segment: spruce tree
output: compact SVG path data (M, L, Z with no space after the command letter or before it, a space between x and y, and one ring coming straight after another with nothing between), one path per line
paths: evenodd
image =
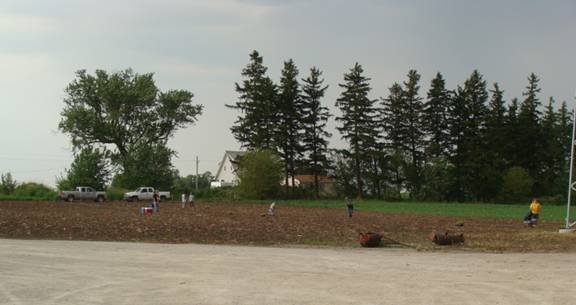
M518 115L519 133L516 135L521 143L524 143L523 153L519 155L519 165L526 169L529 173L531 177L535 178L539 175L541 168L540 169L542 142L542 136L540 124L540 119L541 113L539 109L541 104L537 96L540 91L538 85L539 79L533 72L528 78L529 83L523 95L525 98L520 106L520 110Z
M326 131L326 125L330 115L327 107L322 106L321 101L328 87L323 85L322 72L314 66L310 71L310 75L305 79L302 80L303 84L302 89L302 120L304 131L302 141L305 154L305 167L311 172L314 177L314 194L317 199L319 196L319 181L318 176L324 173L327 167L327 148L328 142L327 138L331 137L330 133Z
M464 144L465 140L464 132L465 130L468 117L466 106L464 89L460 86L458 86L451 96L450 103L451 114L449 118L450 142L450 149L449 153L451 162L454 166L453 174L454 176L454 186L449 197L451 199L461 201L465 200L463 181L463 166L465 158Z
M505 159L506 151L506 138L505 119L506 111L505 102L503 97L504 91L500 89L498 83L494 83L493 88L489 91L492 95L487 109L486 120L485 133L480 135L485 138L481 145L484 157L481 171L481 176L484 184L478 186L478 191L483 200L492 200L500 193L502 184L503 174L506 169L506 163Z
M449 92L445 87L445 81L441 73L437 73L431 84L424 107L422 119L424 123L423 127L426 133L427 138L426 143L426 153L428 158L435 159L446 156L449 150L449 124L448 126L450 96Z
M420 76L416 70L410 70L408 74L408 79L404 84L403 96L404 110L402 137L403 148L407 155L409 160L407 171L407 176L408 186L411 191L411 196L419 190L421 185L421 173L424 161L424 130L422 118L423 106L422 99L419 95L419 84Z
M403 134L404 126L404 91L402 87L399 83L394 83L389 89L389 93L387 98L381 98L380 119L380 127L383 131L384 135L383 144L384 149L390 153L390 157L389 168L391 172L390 178L391 182L395 187L398 193L397 195L400 199L400 192L403 187L405 179L406 158L404 152Z
M239 99L234 105L226 105L227 107L238 110L240 113L231 130L236 140L240 142L241 146L250 150L261 149L274 149L274 136L276 128L276 118L275 111L277 95L277 88L269 77L266 76L267 69L263 64L263 60L257 51L253 51L250 55L250 62L242 72L244 79L241 84L236 83L236 91L240 94Z
M452 143L454 150L452 156L452 160L455 167L455 182L456 184L455 195L458 200L472 200L482 199L485 187L491 173L483 167L486 161L486 149L485 139L486 117L487 111L486 102L488 98L488 93L486 89L486 83L480 73L476 69L465 82L463 87L459 86L451 102L452 106L451 124L450 124ZM494 182L490 181L490 185Z
M505 135L504 140L507 144L505 147L506 155L505 153L506 167L509 168L516 166L520 166L520 159L519 155L522 153L523 147L522 143L517 136L520 131L518 119L519 104L517 98L513 98L510 103L507 109L505 120Z
M558 127L559 123L554 106L555 100L551 96L546 107L542 118L541 129L542 135L541 144L542 149L540 152L542 163L540 164L541 168L541 172L538 177L539 183L542 187L541 191L544 194L553 195L554 189L554 183L558 176L562 175L564 162L564 154Z
M558 129L559 142L561 143L563 154L563 158L567 164L569 162L571 146L572 134L572 113L569 112L567 104L564 100L561 106L557 113L557 117L558 123L557 127Z
M289 188L289 177L291 177L291 185L294 186L294 177L296 173L296 162L299 160L303 150L301 142L301 138L303 126L302 121L303 112L300 94L300 87L297 78L299 72L292 59L284 63L279 89L279 95L277 101L277 126L275 139L279 152L284 164L285 182L287 192Z
M389 89L389 96L385 99L381 98L382 103L380 120L382 129L384 130L384 143L386 144L386 148L390 150L397 150L402 151L404 143L403 144L404 114L404 92L402 86L398 83L394 83Z
M505 167L505 162L504 160L506 153L505 149L507 144L505 124L506 126L506 109L505 102L503 97L504 91L500 89L498 83L494 83L493 87L490 91L492 95L488 108L486 120L486 140L488 148L487 152L490 156L489 158L491 162L498 170L503 171Z
M335 105L341 110L341 116L335 118L341 124L337 128L342 135L342 138L348 141L350 147L348 153L351 158L354 162L354 169L357 187L357 194L358 198L362 198L364 189L364 174L366 170L361 166L365 162L375 148L379 132L376 122L376 117L375 100L370 99L368 96L371 90L369 83L369 79L363 75L364 71L361 65L356 63L349 73L344 75L345 84L338 84L343 90Z

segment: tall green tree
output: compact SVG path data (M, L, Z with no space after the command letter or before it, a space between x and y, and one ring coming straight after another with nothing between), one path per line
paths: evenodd
M564 154L561 141L562 135L560 134L559 123L554 106L555 100L551 96L545 108L541 123L541 134L542 132L541 144L542 150L540 151L541 165L540 163L541 170L540 174L537 178L541 187L541 194L554 195L554 184L559 176L563 175L564 169Z
M533 72L528 78L529 83L526 90L523 94L524 100L520 106L518 117L518 121L520 132L516 135L521 142L525 144L522 154L519 155L519 165L527 170L531 177L538 177L541 171L540 165L541 163L542 137L540 122L541 114L540 108L541 104L537 95L541 90L538 85L539 79Z
M303 79L302 94L302 111L303 115L302 120L304 132L302 139L304 151L306 155L304 160L305 166L314 176L314 194L317 199L319 196L319 181L318 177L326 172L328 160L327 156L328 152L328 138L332 136L326 129L327 122L330 116L328 108L322 105L321 100L323 98L328 86L323 85L322 72L315 67L310 69L310 75L305 79Z
M566 163L569 161L570 156L572 133L572 115L568 109L567 105L565 101L563 101L561 107L558 109L557 114L558 126L557 124L559 140L562 146L562 150L564 154L564 159Z
M404 100L404 91L402 87L399 83L394 83L389 89L389 93L387 98L381 98L381 104L379 122L380 120L380 126L383 131L383 145L385 150L389 152L390 156L389 168L390 174L390 182L394 185L397 192L397 197L400 198L400 191L402 190L405 180L405 175L406 161L404 149L404 113L405 109Z
M506 135L504 139L507 144L505 147L506 155L505 153L506 167L520 166L520 158L519 156L522 152L524 145L517 136L521 131L518 119L519 103L517 98L512 98L510 104L507 108L505 119L505 127Z
M111 178L111 165L104 152L96 148L84 148L78 153L76 155L69 169L67 170L64 178L57 181L57 186L59 190L69 190L79 186L89 186L98 190L104 190Z
M67 86L64 100L65 106L61 113L59 129L70 136L75 150L95 146L109 147L107 154L117 167L127 170L136 162L140 167L152 166L137 158L142 147L164 147L164 151L168 151L164 146L177 130L196 122L202 111L202 105L195 105L192 100L194 94L185 90L171 90L163 92L158 89L154 81L152 73L138 74L129 69L111 74L102 70L97 70L93 76L84 70L76 72L76 79Z
M484 169L483 166L486 161L486 157L485 153L486 149L485 141L486 117L487 109L486 104L488 97L488 93L486 89L486 83L483 79L482 75L475 69L470 76L465 82L463 87L458 87L451 102L453 111L450 125L453 150L451 159L455 167L455 190L456 199L461 200L474 200L483 199L483 189L487 184L492 185L493 182L487 180L491 178L491 172Z
M102 70L97 70L93 76L82 70L78 71L75 80L66 87L65 107L61 113L60 130L71 136L74 148L88 147L95 144L113 145L122 159L130 155L131 151L135 145L155 143L166 143L171 136L179 129L196 122L198 117L202 112L202 105L194 105L192 101L193 94L185 90L171 90L163 93L156 87L152 73L144 74L136 74L130 69L110 74Z
M357 186L357 196L362 199L364 188L364 174L366 169L362 167L362 164L375 149L379 133L377 121L377 111L375 107L375 100L371 99L369 95L371 88L369 84L370 79L363 75L364 71L361 65L357 63L344 76L344 83L339 85L343 90L336 102L336 106L341 110L341 116L335 118L340 124L337 128L343 136L341 137L349 142L349 156L354 162L354 169Z
M485 147L484 156L485 154L484 172L491 177L486 177L490 183L485 184L484 193L484 197L488 200L493 199L500 191L503 174L506 168L506 150L508 137L506 127L506 107L504 97L503 99L504 92L497 83L493 83L493 89L490 90L491 98L488 106L486 118Z
M284 167L286 192L288 193L289 185L294 185L296 170L296 164L303 152L303 148L301 142L301 138L303 130L303 109L302 100L300 94L300 86L297 79L299 72L292 59L285 62L280 81L279 94L277 101L277 125L275 138L280 156L283 159ZM291 176L292 184L288 183Z
M240 111L239 115L231 129L232 133L237 141L244 147L250 150L261 149L275 149L274 137L276 132L277 123L276 108L278 96L277 87L273 82L266 74L267 69L263 64L263 59L257 51L253 51L250 55L250 63L242 70L242 76L245 78L241 84L236 83L236 90L239 95L239 100L234 104L225 106Z
M408 157L409 161L406 174L409 188L412 194L418 192L422 183L421 178L424 161L424 126L422 118L423 110L423 104L418 92L420 87L419 84L420 76L416 70L410 70L408 74L408 80L404 82L403 98L404 106L404 111L402 135L402 147Z
M441 73L437 73L434 79L431 81L431 85L427 95L427 99L423 107L422 121L424 122L423 127L427 135L426 152L427 156L431 159L435 159L447 156L449 150L450 134L449 136L450 93L445 86L445 81Z

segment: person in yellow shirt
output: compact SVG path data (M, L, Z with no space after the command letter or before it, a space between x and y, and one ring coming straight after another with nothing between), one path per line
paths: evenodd
M531 203L528 212L524 218L524 224L526 224L532 227L533 226L537 223L542 206L541 202L536 198L534 198Z

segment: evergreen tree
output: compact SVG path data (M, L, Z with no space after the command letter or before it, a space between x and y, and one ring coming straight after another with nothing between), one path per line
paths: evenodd
M426 151L427 156L431 159L436 159L440 157L446 156L449 150L449 141L450 141L448 125L449 114L450 93L445 87L445 81L441 73L437 73L435 78L431 82L431 86L428 92L427 100L424 106L422 119L424 123L423 126L427 136Z
M486 131L484 135L485 139L484 144L484 161L481 172L483 175L484 183L481 187L482 191L481 197L485 200L493 200L500 192L502 183L503 173L506 168L506 160L505 162L507 140L506 137L505 119L506 111L505 102L503 97L504 91L500 89L498 83L494 83L493 87L490 91L492 95L488 107L486 117Z
M541 165L541 174L537 177L542 188L541 190L543 194L553 195L554 189L554 182L563 172L564 159L564 154L562 149L561 136L559 133L557 113L555 112L554 105L554 100L551 96L543 114L541 127L542 137L541 141L542 149L540 152L542 162Z
M487 143L495 159L503 159L505 155L505 151L503 150L506 146L506 131L505 127L506 123L506 109L505 102L503 98L504 91L500 89L498 83L494 83L494 88L490 91L492 95L489 105L486 121Z
M492 172L482 167L486 162L486 147L485 140L487 107L486 102L488 98L488 93L486 89L486 83L479 72L476 69L465 82L463 87L459 86L452 100L451 136L454 148L452 159L455 166L456 183L455 196L460 200L482 199L484 193L484 189L488 184L493 185L493 181L488 181L491 177Z
M408 79L404 84L403 96L404 110L402 137L403 149L406 153L409 161L406 174L409 188L411 191L411 196L419 190L421 185L421 173L424 161L424 130L422 118L422 114L423 108L422 99L419 95L419 84L420 76L416 70L410 70L408 74Z
M557 114L558 127L557 125L558 130L559 142L561 143L563 154L563 158L566 164L569 160L571 151L572 129L572 114L568 110L567 105L564 100Z
M456 200L461 201L465 200L463 180L464 172L463 172L465 157L465 134L464 134L468 117L465 101L465 94L462 87L459 85L451 96L450 104L451 113L449 121L450 139L451 143L450 148L450 158L451 162L454 166L453 171L454 181L454 185L448 197L452 200Z
M504 139L507 144L505 147L506 154L505 155L506 167L509 168L515 166L520 166L520 155L522 151L523 145L517 136L520 131L518 119L518 98L513 98L507 110L505 120L505 130L506 130Z
M336 105L342 113L340 117L336 117L336 121L340 122L341 125L337 128L342 135L342 138L347 140L350 146L349 155L354 160L354 169L357 186L357 197L362 198L364 189L363 178L366 170L361 166L375 148L379 132L376 122L376 117L375 100L370 99L368 95L371 89L369 83L369 78L363 76L364 71L361 65L356 63L349 73L344 75L345 84L338 84L344 90L336 101Z
M324 80L321 79L322 73L319 69L313 67L310 71L310 76L303 80L302 92L302 111L303 115L302 120L304 131L302 140L304 150L306 153L305 166L314 176L314 194L317 199L319 195L319 183L318 176L324 173L327 167L327 148L328 142L327 138L331 137L330 133L326 131L326 125L330 115L327 107L322 106L321 101L328 86L323 85Z
M250 55L250 63L242 70L242 75L245 79L241 85L236 82L236 90L239 94L239 100L233 105L226 105L227 107L238 110L240 113L231 130L236 140L244 147L250 150L259 149L270 149L274 148L274 136L276 128L276 116L275 111L277 96L277 88L269 77L266 76L267 69L263 64L263 60L257 51L253 51Z
M537 177L541 173L541 169L540 165L542 160L540 155L542 148L542 136L540 124L540 119L541 113L539 109L541 104L537 96L540 91L538 85L539 79L533 72L528 78L529 83L523 95L525 98L521 105L518 117L519 131L516 135L521 143L524 143L525 147L519 155L519 165L527 170L531 177Z
M506 109L505 102L503 97L504 91L500 89L498 83L494 83L493 88L490 92L492 95L488 108L486 120L486 143L488 147L487 152L492 165L499 171L503 171L505 168L505 159L506 153L505 149L507 144L506 140Z
M404 92L402 86L395 82L389 89L389 96L385 99L381 99L382 104L380 117L381 127L385 133L384 138L384 142L388 150L403 150L403 146L404 114L405 105L404 104Z
M405 179L406 158L404 152L404 113L405 109L404 98L404 91L402 87L399 83L394 83L389 89L389 94L387 98L381 98L380 119L380 127L383 131L384 135L383 143L384 149L390 153L390 160L389 164L390 176L390 182L394 185L397 192L397 197L400 198L400 192L403 187Z
M303 129L302 118L303 114L299 83L298 84L297 78L299 71L291 59L284 63L279 89L279 95L277 101L277 127L275 137L280 156L284 162L285 183L287 194L289 187L289 176L292 180L290 185L294 186L294 177L296 173L296 163L303 150L300 137Z

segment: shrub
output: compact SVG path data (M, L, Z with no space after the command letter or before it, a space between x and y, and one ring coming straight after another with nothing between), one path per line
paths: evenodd
M532 194L532 189L534 182L533 178L529 174L524 168L520 167L512 167L506 171L503 177L503 181L502 190L498 198L498 202L509 203L519 203L529 201Z
M239 189L241 195L246 198L251 199L266 199L276 197L279 193L281 187L280 182L282 178L282 166L280 160L277 155L270 151L264 150L250 152L244 155L240 161L239 166L239 178L240 182Z
M116 200L123 200L123 197L124 193L131 191L130 190L122 188L114 187L109 187L106 191L107 200L111 201Z
M46 186L42 184L31 182L26 182L28 183L23 183L17 186L14 191L12 195L16 197L28 197L38 199L57 199L57 192L51 188Z

